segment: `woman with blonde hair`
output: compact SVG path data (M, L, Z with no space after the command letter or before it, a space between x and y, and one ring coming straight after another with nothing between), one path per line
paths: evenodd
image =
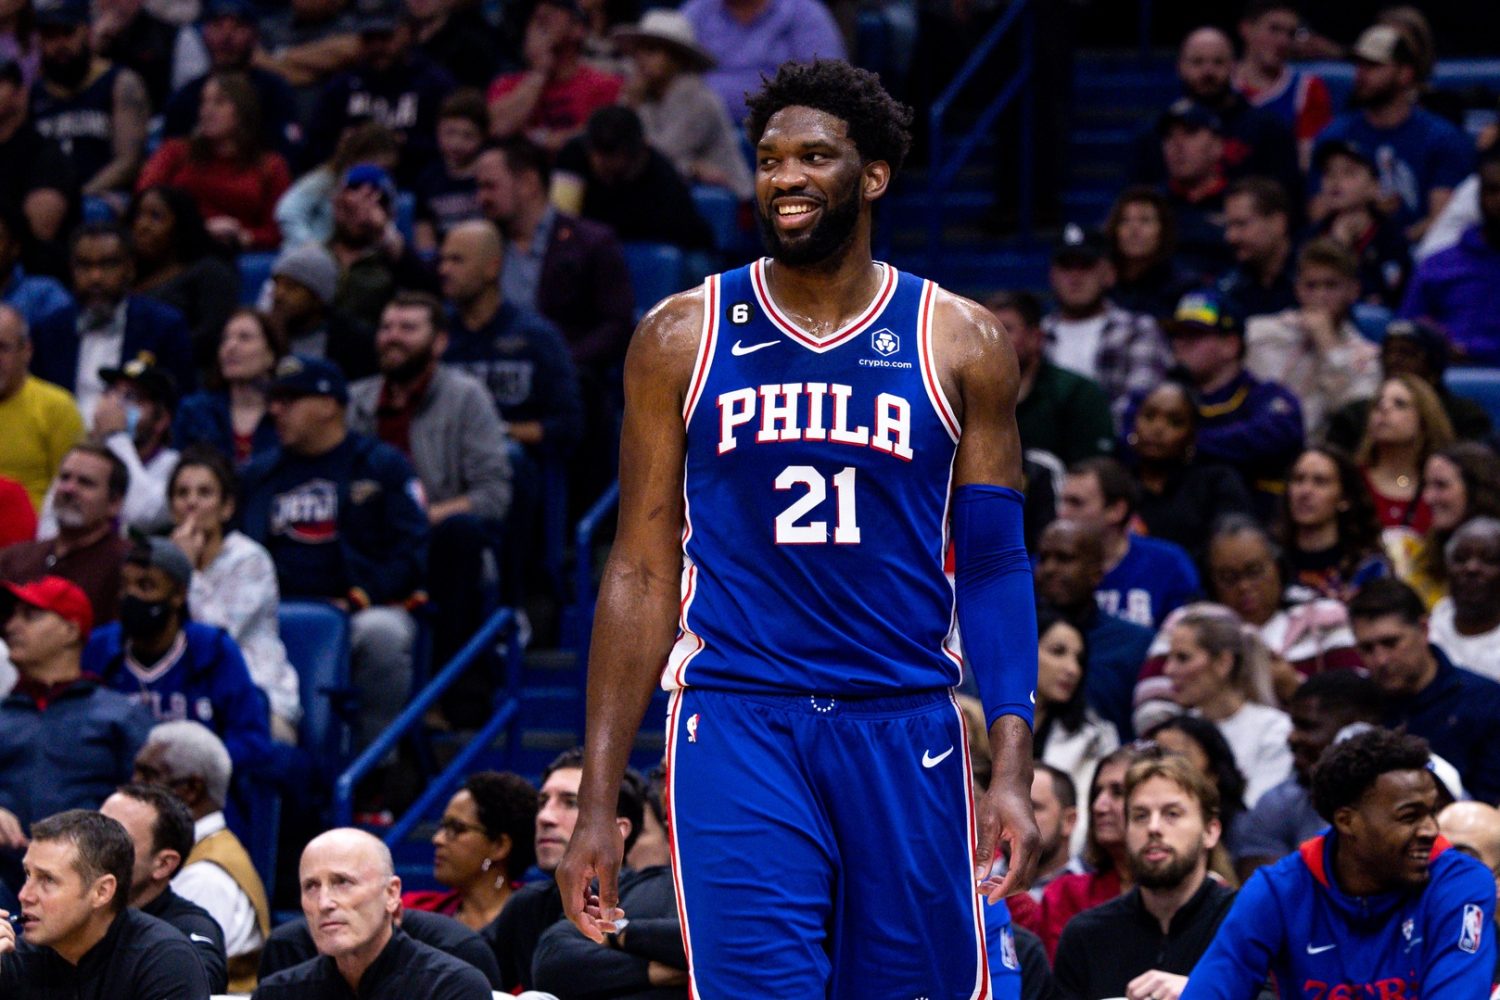
M1240 620L1228 607L1204 603L1181 615L1172 629L1164 671L1172 686L1172 697L1178 706L1215 724L1233 752L1237 766L1246 779L1245 805L1252 807L1259 796L1291 774L1292 759L1286 738L1291 729L1290 716L1276 707L1271 681L1270 657L1256 629Z
M1422 379L1405 373L1388 376L1382 384L1367 417L1365 432L1355 455L1367 489L1375 503L1377 516L1386 532L1386 544L1389 549L1393 536L1405 533L1425 534L1431 525L1431 509L1422 497L1421 475L1429 455L1451 444L1455 437L1452 425L1436 392Z

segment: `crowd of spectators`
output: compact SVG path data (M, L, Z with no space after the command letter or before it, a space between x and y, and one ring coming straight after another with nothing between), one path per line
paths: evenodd
M630 863L620 887L630 927L595 945L564 920L553 873L575 822L581 753L564 753L533 785L515 774L472 774L436 822L430 889L404 889L382 841L342 827L295 844L302 920L272 927L270 897L232 823L237 788L302 783L300 680L277 629L282 600L318 600L348 615L355 749L369 745L405 706L423 657L442 664L467 643L493 603L525 600L550 482L567 475L582 502L612 479L623 353L639 311L623 247L641 240L712 252L717 238L694 204L694 185L750 197L753 173L737 133L746 89L784 60L845 55L837 20L815 0L698 0L632 17L599 0L546 0L497 12L449 0L300 2L278 12L241 0L0 0L0 612L0 907L24 918L0 923L0 993L98 983L196 1000L209 994L488 997L490 989L661 1000L688 994L660 775L626 775L617 812ZM985 301L1016 347L1039 632L1033 804L1042 834L1040 876L1030 892L985 912L997 995L1071 1000L1253 997L1271 980L1283 995L1481 997L1494 979L1500 803L1500 455L1486 409L1446 387L1450 367L1500 364L1500 139L1467 132L1424 105L1437 53L1418 10L1389 10L1352 41L1353 91L1342 109L1319 77L1291 63L1301 19L1289 0L1250 0L1234 37L1212 26L1185 35L1176 62L1182 93L1136 136L1126 186L1104 219L1063 227L1042 289L996 289ZM441 726L473 730L490 716L495 672L481 662L436 707ZM376 828L401 806L394 757L359 788L359 813ZM252 254L274 255L261 287L241 287Z

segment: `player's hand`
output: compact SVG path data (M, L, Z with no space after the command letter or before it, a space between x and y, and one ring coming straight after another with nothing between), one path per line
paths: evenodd
M625 912L619 908L618 877L623 857L623 835L613 816L587 823L581 815L565 855L556 872L565 914L584 935L596 943L603 943L605 934L620 930ZM597 891L593 886L597 878Z
M8 810L0 807L0 847L15 849L23 848L29 843L17 816Z
M10 912L0 908L0 956L15 951L17 942L15 929L10 920Z
M1034 817L1028 788L1022 792L1006 786L997 773L992 785L979 800L977 859L976 877L980 891L992 903L1027 890L1033 880L1038 860L1039 833ZM1008 845L1009 864L1003 877L992 874L992 869L1002 854L1002 845Z
M1150 970L1131 980L1126 989L1126 1000L1177 1000L1187 983L1187 977L1155 970Z

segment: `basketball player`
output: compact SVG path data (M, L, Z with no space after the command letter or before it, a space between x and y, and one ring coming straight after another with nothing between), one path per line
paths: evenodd
M614 813L620 778L655 681L672 691L667 730L668 795L677 893L694 998L976 998L990 995L978 888L994 900L1025 889L1035 868L1038 835L1029 802L1036 638L1030 571L1022 541L1016 357L986 310L871 258L871 211L907 152L910 111L887 96L874 75L841 62L786 64L749 103L760 224L772 256L663 301L640 324L627 359L619 531L602 584L589 677L586 753L577 827L557 877L568 916L592 939L630 932L616 893L622 845ZM956 594L942 571L950 516L957 543L957 617L984 699L995 765L991 788L974 803L963 718L951 694L962 665L950 636ZM1000 842L1010 845L1005 876L990 872Z

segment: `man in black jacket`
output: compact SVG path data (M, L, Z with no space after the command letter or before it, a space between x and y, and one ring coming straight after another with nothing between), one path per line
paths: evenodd
M95 811L71 810L34 823L25 860L27 880L20 893L23 941L19 941L7 913L0 912L0 996L45 1000L205 1000L210 996L207 978L192 945L177 929L126 905L135 856L131 839L118 822Z
M473 966L481 972L496 990L501 988L502 982L496 958L485 939L453 917L423 910L405 909L397 920L399 928L417 942L431 946ZM299 918L280 925L273 930L262 951L258 971L259 979L264 980L275 973L315 958L318 952L305 919Z
M177 928L195 947L213 993L226 993L228 981L227 956L223 930L206 909L174 893L170 884L194 846L194 819L186 805L164 786L133 784L121 787L101 804L99 812L119 822L134 844L134 862L128 904Z
M1054 970L1060 1000L1097 1000L1120 997L1177 997L1231 905L1234 892L1207 876L1208 857L1220 840L1218 791L1184 756L1170 755L1140 759L1126 775L1126 847L1136 886L1122 897L1079 914L1065 926L1055 955Z
M319 956L261 980L253 996L259 1000L317 1000L355 995L365 1000L491 1000L491 986L477 969L432 947L413 940L396 925L401 889L388 848L372 834L344 827L317 836L305 847L299 868L302 907Z
M530 883L514 894L496 918L481 933L493 950L501 970L501 989L532 988L534 963L543 934L560 921L565 924L560 892L552 877L570 842L578 814L577 796L582 774L583 750L577 746L558 755L542 774L539 806L536 818L536 865L549 876L546 881ZM627 855L642 829L645 807L645 781L633 771L626 771L617 802L617 819Z

